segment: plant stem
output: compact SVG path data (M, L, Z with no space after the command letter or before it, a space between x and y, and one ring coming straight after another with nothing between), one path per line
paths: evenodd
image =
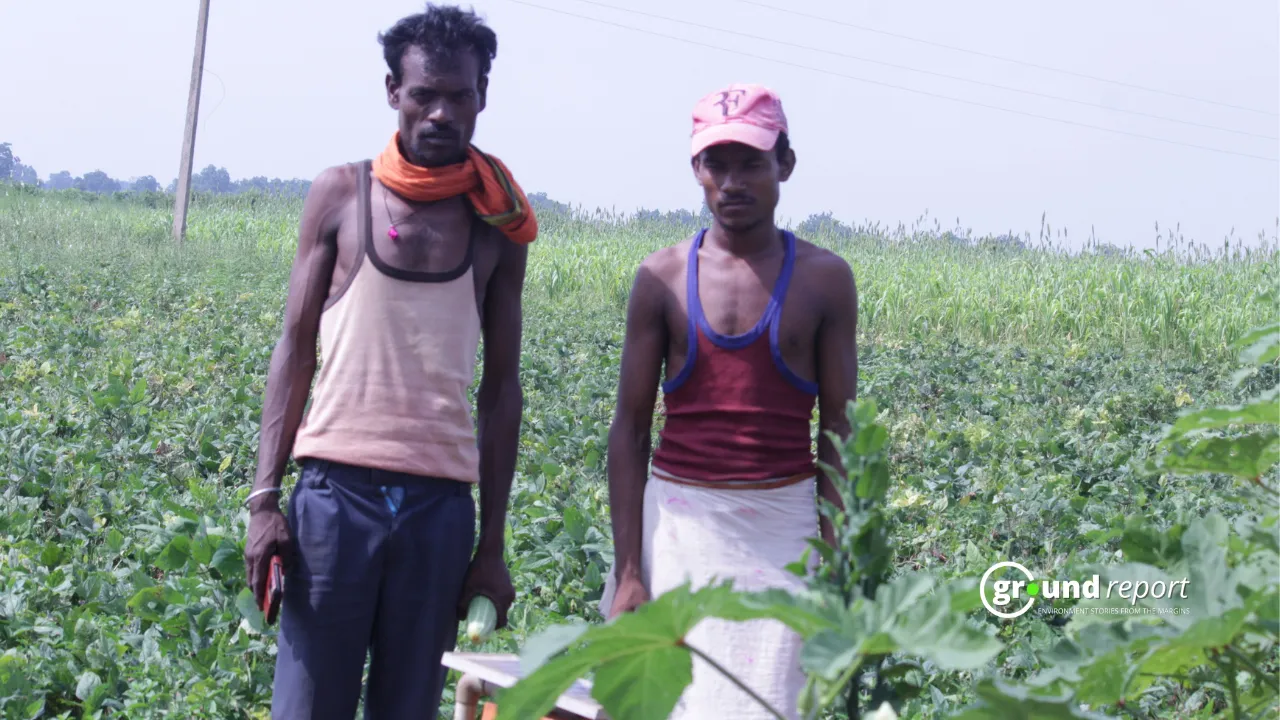
M805 720L817 720L819 714L823 708L818 704L816 680L814 675L810 675L803 692L809 695L806 701L812 703L807 714Z
M1226 672L1228 689L1231 703L1232 715L1236 720L1240 720L1242 709L1240 705L1235 670L1235 663L1218 662L1219 667Z
M745 692L770 713L779 720L786 720L786 717L772 706L738 678L705 653L693 646L686 643L683 645L695 656L706 662Z
M1235 660L1242 663L1258 677L1260 681L1264 680L1269 676L1256 666L1256 664L1234 645L1228 645L1226 649L1227 653L1231 655Z
M821 706L826 707L835 701L836 696L845 685L857 674L862 662L862 658L860 655L845 671L840 677L835 685L829 693L823 696L821 700ZM854 705L850 708L851 712L856 711L856 687L853 696L853 701ZM857 717L851 714L851 718Z
M859 720L860 716L859 700L859 696L862 674L860 668L851 676L848 699L846 705L846 709L849 716L850 720Z

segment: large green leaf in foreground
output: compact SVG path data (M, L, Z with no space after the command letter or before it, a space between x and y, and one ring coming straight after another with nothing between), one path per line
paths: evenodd
M504 720L541 717L554 707L556 698L571 686L574 681L595 669L593 696L615 720L634 718L664 718L669 715L692 676L692 658L682 639L701 620L732 601L733 594L727 585L710 586L695 593L686 585L669 592L608 624L590 628L568 644L568 649L540 666L514 687L502 693L499 704L499 717ZM531 638L531 644L537 647L539 642Z
M988 663L1003 647L998 640L968 625L964 615L972 589L963 584L939 589L929 575L906 574L881 587L873 600L858 600L849 608L841 607L834 599L809 591L792 594L776 590L757 593L735 593L727 584L710 586L693 593L686 584L603 626L554 628L531 640L521 662L528 676L501 696L499 704L501 718L540 717L553 707L556 699L577 679L594 670L593 696L614 720L659 720L668 716L692 678L692 654L697 651L684 644L684 637L703 619L712 617L735 621L775 619L791 627L806 641L801 657L806 670L830 683L844 676L870 656L904 651L930 660L946 669L976 669Z
M805 638L837 626L843 609L830 607L811 594L791 595L777 590L753 594L734 593L728 583L709 586L693 592L687 584L672 590L605 625L589 627L556 627L530 639L521 663L528 676L501 695L499 706L500 718L540 717L554 706L556 698L587 673L594 672L593 696L614 720L658 720L668 717L692 677L692 652L683 639L703 618L715 617L738 621L773 619L783 622Z

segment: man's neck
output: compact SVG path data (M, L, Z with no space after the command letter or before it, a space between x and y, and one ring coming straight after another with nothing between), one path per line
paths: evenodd
M714 221L708 231L703 245L710 245L733 255L743 258L750 258L773 253L778 247L779 231L771 219L744 230L735 230L723 227L719 221Z
M457 160L450 160L434 164L428 163L417 157L406 149L403 136L397 133L396 145L400 155L403 159L411 165L428 170L442 167L446 167L464 162L467 159L465 154L461 155Z

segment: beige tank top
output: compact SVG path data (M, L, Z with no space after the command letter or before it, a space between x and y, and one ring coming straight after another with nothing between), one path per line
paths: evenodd
M358 230L361 248L352 272L341 290L327 302L320 321L320 365L310 405L292 448L296 459L312 458L471 483L478 482L478 451L468 392L474 378L481 329L474 284L472 261L478 220L473 223L465 259L454 270L436 273L407 271L389 266L378 256L372 237L369 162L360 164L358 203Z

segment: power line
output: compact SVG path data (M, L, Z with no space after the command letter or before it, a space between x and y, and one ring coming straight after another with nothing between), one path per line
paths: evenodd
M1272 135L1266 135L1139 111L1111 107L1102 104L988 82L854 55L718 27L616 6L592 0L575 0L581 3L689 26L777 44L907 71L1013 92L1121 113L1161 120L1180 124L1269 140L1280 139Z
M223 103L225 101L226 93L225 83L221 77L215 72L206 68L202 72L213 76L218 82L222 91L219 101L214 107L214 108L204 115L204 121L207 125L209 119L213 116Z
M1094 81L1108 83L1158 94L1271 116L1280 116L1278 113L1183 94L1044 65L955 46L896 33L790 9L783 8L753 0L736 0L741 3L769 9L783 13L787 13L855 29L987 58L1077 77Z
M1276 163L1278 159L1152 136L1008 108L868 79L824 69L723 47L623 24L532 3L525 0L507 0L512 3L610 26L660 37L710 49L726 52L852 80L922 95L1004 112L1122 135L1225 154Z

